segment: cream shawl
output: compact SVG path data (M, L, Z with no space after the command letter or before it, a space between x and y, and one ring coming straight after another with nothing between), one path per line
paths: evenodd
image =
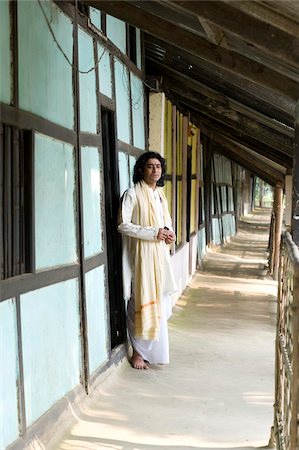
M136 243L134 280L135 292L135 336L147 340L158 340L160 328L160 314L162 294L164 282L165 264L168 265L169 261L165 258L167 251L169 259L169 252L164 241L148 241L137 238ZM149 188L145 182L142 181L136 184L135 189L137 201L137 215L138 225L143 227L150 226L159 229L159 222L155 204ZM165 224L170 222L166 198L161 188L157 188L162 201ZM170 272L166 269L166 273Z

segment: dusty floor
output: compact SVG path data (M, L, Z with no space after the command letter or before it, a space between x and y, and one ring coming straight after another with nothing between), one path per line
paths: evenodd
M55 446L55 450L115 450L156 450L255 449L267 446L273 419L275 315L276 283L268 277L266 271L269 215L260 210L245 218L240 227L238 235L222 249L209 253L203 271L196 274L190 285L178 303L169 325L170 332L171 364L167 366L153 366L151 370L142 372L132 369L127 362L119 366L97 394L80 413L75 424L68 431L61 442Z

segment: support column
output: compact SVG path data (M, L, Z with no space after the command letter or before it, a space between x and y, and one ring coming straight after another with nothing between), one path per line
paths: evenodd
M260 179L259 182L259 205L262 209L264 206L264 181Z
M274 191L274 212L275 216L274 237L274 246L273 269L273 276L274 280L278 280L278 274L280 258L280 250L281 232L282 228L283 208L283 186L280 184L276 184Z
M293 240L298 247L299 245L299 102L297 102L295 113L295 125L294 123L295 129L294 147L293 170L293 209L292 230L292 236Z
M293 176L288 174L285 177L285 224L288 229L290 229L292 220L292 201L293 181Z

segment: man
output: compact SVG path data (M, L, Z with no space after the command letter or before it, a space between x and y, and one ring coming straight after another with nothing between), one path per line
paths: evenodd
M133 177L134 187L127 190L124 194L122 200L118 230L123 235L123 270L124 292L125 299L128 301L127 316L129 334L133 349L133 354L130 361L133 368L148 370L148 363L157 364L164 364L169 362L169 349L167 321L172 312L172 304L170 294L176 291L175 282L170 263L169 245L175 242L175 233L173 232L166 198L160 186L164 185L163 176L165 172L165 160L157 152L146 152L141 155L135 164Z

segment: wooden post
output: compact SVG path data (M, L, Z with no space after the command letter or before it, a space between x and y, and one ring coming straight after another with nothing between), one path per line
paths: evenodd
M262 209L264 206L264 181L260 179L259 182L259 205Z
M298 247L299 245L299 102L297 102L295 113L295 125L294 123L295 129L294 147L293 168L293 208L292 229L292 236L293 240Z
M292 200L293 180L293 176L286 173L285 178L285 223L286 227L290 227L291 226L292 218Z
M281 184L276 184L274 191L274 212L275 216L274 235L274 257L273 272L273 276L274 280L278 280L278 274L280 258L280 251L281 231L282 227L283 207L283 188Z

